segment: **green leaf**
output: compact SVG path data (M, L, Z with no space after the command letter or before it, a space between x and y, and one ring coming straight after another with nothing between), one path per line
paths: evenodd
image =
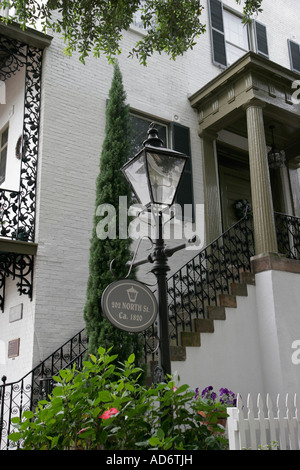
M30 419L34 417L34 413L32 411L28 410L29 411L24 411L23 415L22 416L28 419Z
M153 436L149 439L149 444L152 446L156 446L160 444L160 440L157 437Z
M135 359L135 354L131 354L128 359L128 363L130 364L134 363Z
M100 391L98 395L98 399L103 402L107 402L111 401L111 393L108 391Z
M9 433L8 439L14 442L15 442L19 441L21 437L21 433L19 432L14 432L10 434Z
M59 386L55 386L52 392L52 393L54 397L61 397L65 395L65 392L64 387Z

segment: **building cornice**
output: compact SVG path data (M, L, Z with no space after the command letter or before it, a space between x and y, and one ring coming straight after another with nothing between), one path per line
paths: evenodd
M189 99L192 107L199 108L202 104L204 99L205 101L212 95L216 96L217 93L226 86L227 87L237 80L240 75L244 75L250 72L255 72L262 75L267 79L271 79L274 81L280 82L281 86L290 86L292 82L298 79L299 81L299 74L296 73L255 53L250 51L229 67L188 98Z
M29 45L36 48L43 49L47 47L51 44L53 37L44 33L38 31L32 28L26 28L24 31L19 24L14 22L7 24L0 22L0 34L10 38Z

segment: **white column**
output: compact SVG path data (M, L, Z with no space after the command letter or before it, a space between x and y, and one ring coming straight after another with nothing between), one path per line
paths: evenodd
M215 146L217 135L206 131L205 131L200 134L202 146L203 174L204 178L205 208L206 232L206 245L222 234L221 208L220 201L220 192L218 174L218 168L216 151Z

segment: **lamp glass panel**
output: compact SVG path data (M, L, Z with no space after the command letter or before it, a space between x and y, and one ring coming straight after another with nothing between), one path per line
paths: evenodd
M145 162L144 153L142 153L138 158L134 158L127 167L123 169L124 173L125 173L127 178L131 184L134 192L141 204L146 206L151 203L151 199L150 195Z
M185 163L185 159L169 155L162 155L158 153L146 151L146 156L147 160L149 177L154 203L171 205L173 202Z

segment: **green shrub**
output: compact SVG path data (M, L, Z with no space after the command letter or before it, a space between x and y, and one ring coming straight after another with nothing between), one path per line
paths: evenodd
M99 357L90 354L90 360L83 362L83 370L61 370L59 376L53 377L55 386L49 400L40 400L36 412L24 411L22 419L16 418L11 419L16 429L9 437L10 441L26 450L52 450L73 449L94 450L98 449L113 450L126 450L173 449L183 450L212 449L218 450L226 448L227 443L219 429L217 434L204 425L201 417L194 408L195 391L185 384L176 389L174 379L146 389L141 383L140 378L142 371L134 365L135 358L132 354L124 364L116 363L117 356L99 347Z

